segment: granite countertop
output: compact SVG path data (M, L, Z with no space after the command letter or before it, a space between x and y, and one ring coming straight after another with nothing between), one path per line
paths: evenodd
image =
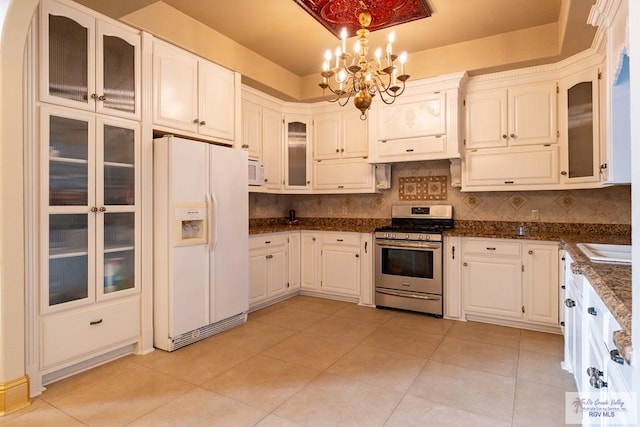
M621 355L630 363L632 350L631 333L632 304L631 297L631 265L601 264L590 262L577 247L576 243L584 242L589 243L631 244L631 226L622 224L583 224L531 222L527 223L502 221L498 222L456 220L454 228L445 232L445 236L496 238L523 240L558 241L570 254L574 261L571 267L575 273L584 275L623 329L614 333L614 342ZM390 224L390 218L299 218L296 224L290 225L285 218L269 218L267 219L251 219L249 225L249 234L255 234L301 230L308 230L371 233L378 227ZM515 233L518 225L524 225L526 230L522 236Z

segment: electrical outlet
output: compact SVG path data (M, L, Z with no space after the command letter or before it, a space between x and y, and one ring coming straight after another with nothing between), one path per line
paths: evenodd
M534 220L540 220L540 213L538 209L532 209L531 212L531 219Z

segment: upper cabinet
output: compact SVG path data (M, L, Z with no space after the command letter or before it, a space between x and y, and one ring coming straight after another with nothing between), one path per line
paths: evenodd
M239 80L235 73L189 53L170 44L154 39L153 44L153 121L155 126L164 130L175 131L182 134L232 144L235 138L236 106L239 101Z
M41 1L40 63L40 101L137 120L141 119L141 36L139 31L115 22L98 19L72 6L54 1L45 0Z
M285 115L284 126L285 182L285 190L304 191L311 190L311 117L306 115Z
M557 86L555 82L538 83L519 85L508 88L468 93L466 99L466 133L465 144L467 149L489 148L524 145L549 144L557 142Z
M563 183L576 183L597 182L601 180L600 172L607 167L599 162L600 148L599 92L600 72L597 66L563 77L560 82L560 97L559 101L561 114L560 120L561 134L564 142L562 151L561 170L561 179Z
M378 163L456 158L460 157L459 143L461 107L459 92L467 78L465 73L457 73L413 82L407 86L406 91L392 105L387 105L379 98L374 99L374 104L369 115L369 162Z
M366 158L368 155L368 135L367 122L360 119L359 111L354 108L344 108L337 110L314 113L313 121L314 127L314 141L313 160L339 159L356 158Z

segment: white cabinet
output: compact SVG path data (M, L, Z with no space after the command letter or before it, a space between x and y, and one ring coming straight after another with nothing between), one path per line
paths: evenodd
M463 247L463 270L462 274L464 295L465 314L480 314L494 317L518 320L522 318L522 290L520 244L516 243L490 240L464 240Z
M235 73L158 39L153 40L153 121L155 125L170 130L182 131L188 136L197 136L202 138L218 140L232 145L235 137L235 130L237 87Z
M559 102L561 115L560 124L560 132L563 142L561 156L561 179L564 184L600 182L601 178L601 173L606 169L606 165L600 163L599 93L600 89L599 71L598 67L593 67L567 76L560 80L560 95Z
M121 117L139 120L141 116L141 37L139 31L116 22L96 18L86 9L74 3L45 0L41 2L40 63L40 101Z
M284 186L285 190L292 190L298 192L307 192L311 190L311 120L310 116L304 115L292 115L286 114L284 121L284 136L285 182Z
M446 236L444 243L443 259L444 277L443 275L445 300L444 313L445 318L459 319L463 319L463 300L461 280L461 270L462 266L461 257L461 244L462 238L458 237Z
M508 191L523 185L544 185L559 184L559 154L557 145L543 145L541 146L534 146L499 148L467 150L462 179L463 189L478 191L491 189L496 190Z
M461 101L459 95L459 90L467 75L458 73L408 83L405 93L391 105L375 103L371 110L369 120L370 124L369 131L370 135L369 162L376 163L414 161L453 158L460 158L459 135L460 137Z
M360 236L356 233L322 233L321 256L321 265L320 269L321 277L320 282L322 291L333 294L360 297Z
M557 143L557 86L555 82L540 82L513 86L508 88L468 93L466 97L466 136L465 141L467 149L530 145L547 144Z
M306 290L318 291L320 289L319 276L320 246L320 239L318 233L302 231L301 234L301 264L300 268L301 280L301 289Z
M287 237L288 245L288 266L289 266L287 287L290 292L299 289L301 286L301 237L300 232L289 232Z
M250 307L254 307L258 304L283 295L288 291L288 246L286 233L279 233L275 234L267 234L251 236L249 240L249 301Z
M243 99L242 102L242 148L247 150L249 159L262 160L263 123L263 108L259 105Z
M558 324L558 298L559 290L558 267L558 244L548 242L524 242L496 239L464 238L462 244L462 283L465 315L485 318L511 321L555 329Z
M559 294L558 289L559 271L558 244L538 243L531 242L522 244L523 254L524 276L523 280L524 298L523 304L525 308L524 313L524 321L554 325L559 324Z
M360 119L359 111L355 109L342 110L336 111L314 112L313 120L314 130L314 137L313 142L314 146L313 155L313 160L364 158L368 157L368 126L367 122Z
M43 341L41 369L50 371L108 352L119 346L137 341L139 336L140 244L140 140L138 123L64 108L42 106L40 110L40 173L40 221L42 254L39 272L43 278L40 293L40 321ZM52 347L66 347L61 351ZM120 319L128 319L124 325Z
M367 163L363 158L357 158L353 159L327 160L313 161L313 190L317 193L335 193L346 192L350 193L369 192L375 192L375 175L374 165Z

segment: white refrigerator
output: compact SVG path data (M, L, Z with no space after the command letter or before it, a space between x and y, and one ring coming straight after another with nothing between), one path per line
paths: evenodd
M248 161L246 151L170 136L154 139L154 346L163 350L172 351L245 322L247 318L248 304Z

